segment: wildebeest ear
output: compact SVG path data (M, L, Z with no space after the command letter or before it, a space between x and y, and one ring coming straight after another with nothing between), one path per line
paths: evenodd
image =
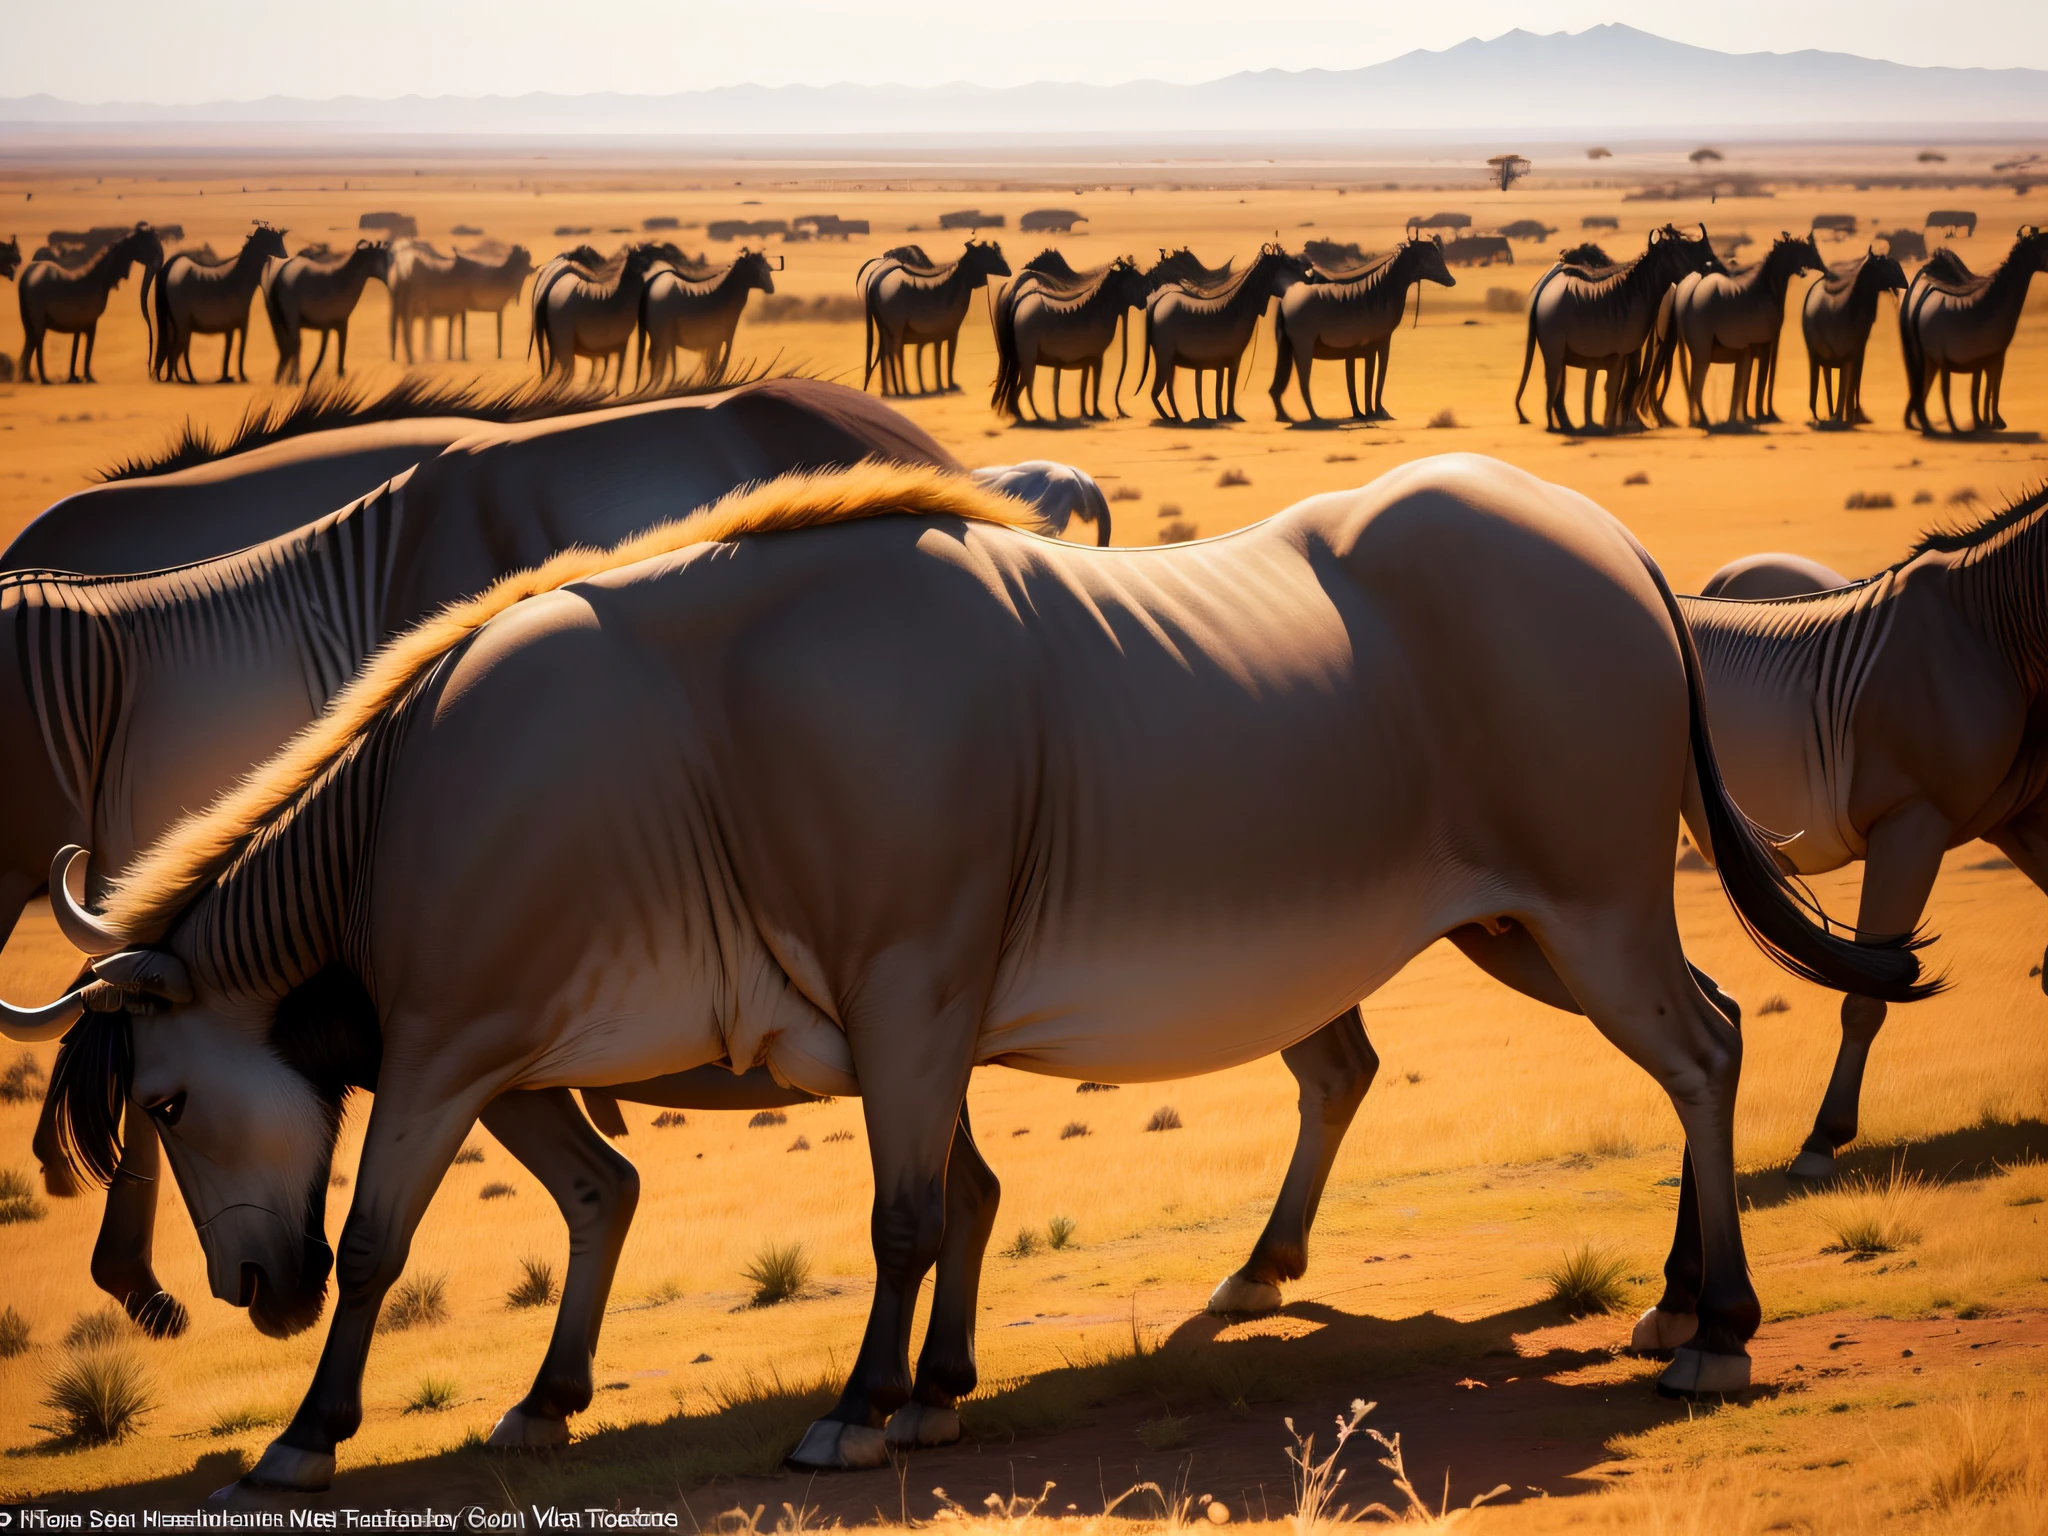
M118 987L140 991L174 1004L191 1002L193 991L186 967L176 955L159 949L140 948L121 951L94 961L91 967L95 976Z

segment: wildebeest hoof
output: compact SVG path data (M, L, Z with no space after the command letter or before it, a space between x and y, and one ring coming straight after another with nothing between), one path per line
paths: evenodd
M331 1484L335 1467L334 1454L296 1448L274 1441L266 1450L256 1466L235 1486L252 1490L275 1490L295 1492L324 1492Z
M828 1419L820 1419L812 1423L795 1451L787 1459L791 1467L804 1470L843 1470L877 1468L889 1464L889 1448L883 1431L868 1426L848 1424Z
M1688 1343L1697 1331L1697 1314L1668 1312L1658 1308L1652 1308L1643 1313L1634 1327L1629 1350L1639 1356L1667 1358L1676 1350Z
M1821 1182L1834 1178L1839 1170L1836 1160L1832 1155L1803 1149L1790 1166L1788 1173L1790 1177L1811 1182Z
M1719 1354L1686 1347L1678 1350L1658 1381L1658 1391L1662 1396L1683 1398L1719 1396L1747 1390L1751 1380L1751 1361L1746 1354Z
M904 1405L888 1421L884 1436L887 1445L894 1448L933 1447L956 1443L962 1434L958 1412L953 1408L922 1404L914 1401Z
M516 1450L534 1450L555 1448L569 1444L570 1432L565 1419L529 1413L516 1404L502 1416L485 1443L494 1448Z
M1241 1272L1231 1275L1214 1290L1206 1310L1215 1315L1260 1315L1278 1311L1285 1301L1279 1288L1271 1284L1247 1279Z

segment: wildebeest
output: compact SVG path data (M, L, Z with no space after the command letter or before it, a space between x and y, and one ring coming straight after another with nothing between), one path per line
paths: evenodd
M1974 211L1948 209L1937 209L1928 215L1924 227L1940 227L1946 236L1952 237L1960 229L1967 237L1973 237L1978 220L1977 215Z
M537 350L543 376L570 382L579 356L592 359L594 383L604 378L609 364L610 386L615 393L623 387L624 369L639 324L648 275L658 256L654 246L640 244L629 247L616 263L595 274L570 264L536 281L532 303L533 321L532 344Z
M1872 250L1863 257L1827 270L1825 279L1810 285L1802 305L1801 324L1809 362L1809 412L1820 421L1819 397L1825 383L1828 400L1827 421L1843 427L1869 422L1861 406L1860 391L1865 355L1881 292L1901 293L1908 285L1902 268L1895 258Z
M640 319L642 355L650 382L659 385L674 375L676 350L687 349L700 355L702 372L707 379L721 376L729 360L733 339L750 292L774 293L773 267L765 254L745 249L731 264L700 276L686 275L668 267L652 273L642 294Z
M879 368L884 395L909 393L903 365L903 348L936 345L935 386L950 393L958 387L953 373L959 335L973 292L986 286L990 277L1011 275L998 243L968 239L958 260L942 265L920 265L891 252L865 263L856 276L856 289L862 297L865 314L864 388ZM918 362L919 392L924 393L921 354Z
M1585 417L1591 426L1594 375L1604 370L1607 376L1605 423L1609 431L1635 427L1640 422L1639 389L1643 353L1653 333L1660 306L1674 284L1691 273L1721 269L1703 226L1696 237L1684 235L1669 224L1650 230L1643 255L1618 268L1596 270L1558 261L1533 287L1529 301L1524 365L1515 398L1518 420L1527 423L1520 403L1538 347L1543 355L1546 429L1573 432L1564 397L1570 367L1586 369Z
M1538 219L1525 219L1511 222L1501 227L1498 232L1503 238L1510 240L1545 241L1557 231L1555 226L1546 226Z
M1168 283L1153 293L1146 303L1145 360L1138 383L1143 384L1145 367L1153 370L1152 403L1159 418L1181 420L1174 389L1176 371L1183 367L1197 371L1197 417L1203 417L1199 375L1202 370L1217 369L1217 419L1236 420L1235 391L1241 361L1268 303L1308 275L1306 260L1269 243L1251 264L1214 291L1199 291L1179 283Z
M1619 221L1616 216L1603 214L1591 214L1582 218L1581 224L1582 230L1605 229L1618 231Z
M1850 214L1817 214L1811 222L1810 233L1817 235L1824 232L1834 234L1838 239L1855 235L1860 228L1857 216Z
M1709 426L1704 391L1711 364L1733 363L1734 376L1728 422L1731 426L1776 419L1770 405L1770 386L1788 286L1793 276L1826 268L1811 234L1799 238L1783 233L1760 263L1736 275L1712 273L1685 278L1670 294L1671 327L1681 349L1690 426ZM1750 385L1755 378L1755 404L1752 408Z
M1514 256L1508 240L1500 236L1463 236L1452 240L1444 248L1444 258L1450 266L1490 266L1496 263L1514 264Z
M2048 237L2037 226L2023 225L2001 266L1979 277L1945 277L1930 264L1917 275L1902 308L1900 325L1908 376L1907 426L1933 432L1925 398L1938 372L1941 381L1944 409L1951 432L1957 431L1948 390L1952 373L1967 373L1971 380L1972 431L2006 428L1999 401L2005 359L2034 273L2048 270Z
M1043 419L1035 398L1036 373L1041 366L1053 368L1053 420L1060 420L1059 379L1064 369L1078 370L1080 414L1101 418L1100 390L1108 346L1121 333L1127 338L1129 312L1144 305L1153 287L1131 257L1116 258L1098 273L1078 282L1048 279L1048 274L1026 271L1000 295L992 316L999 364L991 398L994 409L1021 421L1027 402L1033 416ZM1115 408L1121 416L1121 366ZM1095 388L1092 409L1089 397L1091 377Z
M1025 213L1019 221L1019 231L1027 233L1044 232L1064 234L1070 232L1076 223L1088 222L1086 215L1070 209L1035 209Z
M361 1415L361 1376L380 1308L434 1190L480 1113L563 1087L767 1058L799 1086L862 1092L874 1170L875 1304L846 1391L793 1455L804 1466L880 1465L889 1410L951 1401L974 1387L971 1324L935 1317L914 1383L907 1353L914 1298L961 1210L949 1181L970 1067L991 1060L1105 1082L1220 1068L1303 1038L1442 934L1473 926L1537 940L1532 985L1569 999L1668 1089L1689 1148L1664 1301L1637 1330L1677 1344L1665 1388L1710 1395L1744 1387L1760 1309L1744 1261L1731 1145L1739 1011L1681 952L1668 873L1671 820L1683 811L1759 942L1800 973L1902 999L1921 992L1904 943L1854 945L1815 926L1722 786L1706 730L1698 664L1671 594L1640 545L1584 499L1494 462L1457 456L1408 466L1359 491L1316 498L1228 541L1112 554L1018 534L1021 509L926 471L873 468L762 487L609 554L577 552L445 615L384 654L315 729L120 879L94 911L69 855L51 881L60 923L96 957L92 981L46 1009L9 1011L9 1032L42 1039L90 1011L57 1084L80 1159L118 1156L117 1106L131 1099L156 1123L205 1250L214 1291L280 1333L316 1320L331 1266L339 1289L327 1345L302 1407L248 1476L256 1486L321 1489ZM340 1101L355 1086L376 1090L338 1260L320 1234ZM549 1359L588 1372L606 1272ZM506 828L520 828L521 868L506 870ZM847 677L871 707L848 718Z
M49 383L43 353L45 337L52 330L73 336L69 381L78 382L80 341L84 343L84 381L93 382L91 366L97 327L111 292L137 263L143 267L142 312L148 325L149 279L164 259L160 236L146 223L139 223L123 237L107 246L83 270L70 270L54 261L32 261L17 278L17 297L25 338L18 373L26 383L32 363L42 383ZM19 246L10 241L18 259Z
M352 251L337 257L316 257L303 252L266 273L261 288L278 355L274 381L299 383L304 329L318 330L321 343L311 371L317 375L332 335L336 342L336 377L344 376L349 321L366 283L373 278L388 284L392 251L388 242L360 240Z
M259 219L232 261L216 266L201 265L187 251L174 254L152 274L145 273L145 296L153 289L156 330L152 367L153 377L174 383L182 370L185 381L197 383L191 360L191 345L198 334L221 334L224 344L220 383L234 378L245 383L249 311L269 261L287 257L283 231Z
M1289 421L1282 399L1290 374L1294 375L1309 421L1319 420L1311 395L1311 372L1315 359L1342 360L1353 419L1391 420L1383 401L1391 338L1403 319L1409 288L1425 281L1455 287L1455 280L1445 266L1441 239L1433 237L1409 240L1358 275L1344 279L1294 283L1281 296L1275 326L1276 370L1269 390L1278 420ZM1364 363L1364 409L1353 373L1360 360Z

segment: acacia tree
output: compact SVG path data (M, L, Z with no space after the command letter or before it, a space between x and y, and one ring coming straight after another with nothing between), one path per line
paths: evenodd
M1489 158L1487 163L1491 167L1496 185L1504 192L1510 189L1513 184L1527 174L1531 167L1531 162L1517 154L1504 154Z

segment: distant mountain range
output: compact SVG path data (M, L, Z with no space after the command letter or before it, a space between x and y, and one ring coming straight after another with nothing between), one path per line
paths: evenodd
M46 96L0 99L0 136L32 126L45 131L101 125L292 125L305 130L440 135L759 135L1073 134L1147 137L1239 135L1414 136L1553 129L1658 131L1710 126L1782 128L1825 134L1848 129L1902 131L2048 125L2048 70L1919 67L1830 52L1727 54L1615 24L1541 36L1520 30L1351 70L1253 71L1190 86L1140 80L1112 86L1048 83L1016 87L855 85L766 87L743 85L657 96L616 94L304 99L284 97L175 106L128 103L81 104Z

